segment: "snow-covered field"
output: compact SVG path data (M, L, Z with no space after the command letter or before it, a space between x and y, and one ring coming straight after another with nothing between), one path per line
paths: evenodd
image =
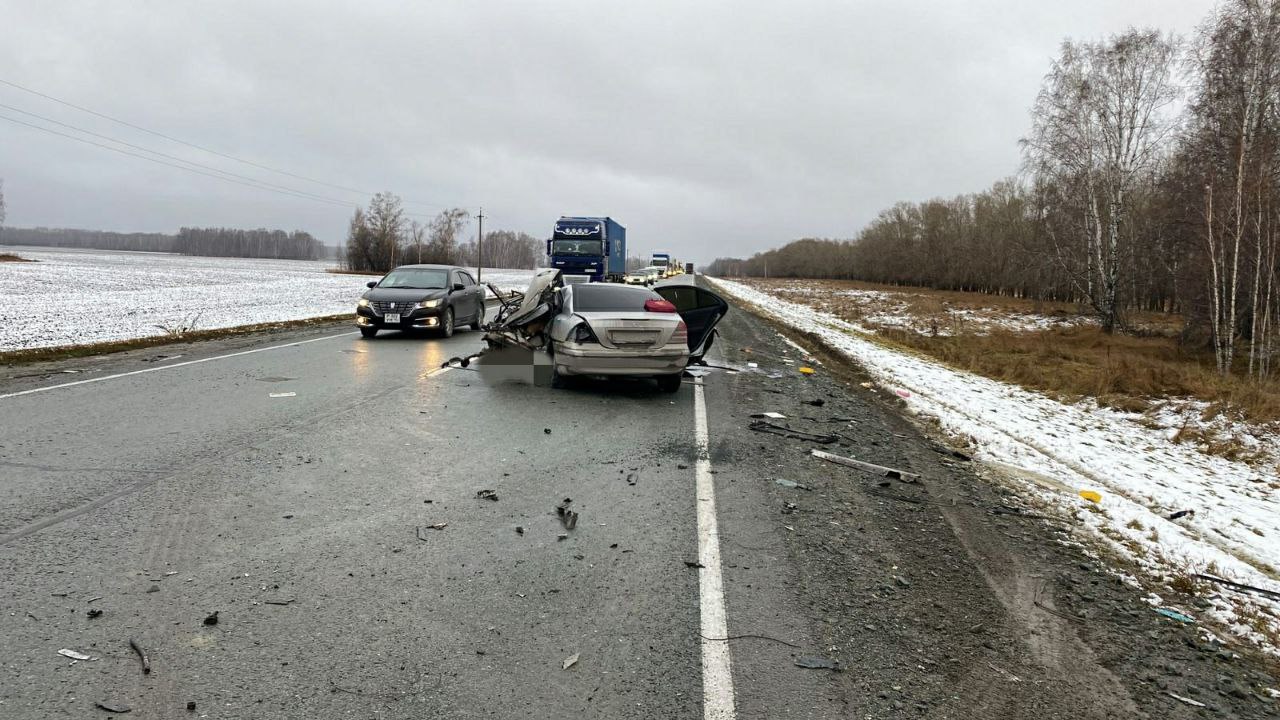
M1144 416L1102 408L1090 402L1066 404L1014 386L953 369L938 362L877 344L864 328L807 305L788 301L734 281L714 280L719 288L796 328L814 333L864 367L884 390L898 394L912 412L934 418L948 435L968 441L975 449L975 459L998 466L1021 481L1027 498L1066 519L1090 540L1125 555L1160 583L1190 572L1204 572L1280 593L1280 481L1274 469L1258 470L1245 463L1204 454L1171 438L1168 430L1142 423ZM1247 620L1269 626L1274 638L1280 631L1280 603L1258 596L1222 590L1213 594L1209 614L1232 629L1237 636L1265 646L1264 637ZM1079 491L1095 491L1102 497L1096 504L1082 498ZM1170 515L1187 509L1195 512L1170 520ZM1177 609L1196 618L1197 609L1185 607ZM1272 447L1271 457L1280 456L1280 448ZM1275 435L1263 440L1276 446Z
M373 277L327 273L332 262L198 257L165 254L7 247L3 249L38 263L0 263L0 352L24 349L124 340L166 334L166 329L192 326L199 330L311 318L354 311L355 302ZM534 270L484 270L482 280L503 289L524 290Z

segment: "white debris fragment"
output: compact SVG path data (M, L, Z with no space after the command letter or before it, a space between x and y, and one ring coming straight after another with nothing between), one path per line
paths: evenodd
M93 659L91 656L74 650L64 648L57 651L59 655L80 661L88 661Z

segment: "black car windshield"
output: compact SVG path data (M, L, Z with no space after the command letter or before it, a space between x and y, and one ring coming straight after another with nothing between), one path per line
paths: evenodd
M389 273L379 282L378 287L387 288L432 289L442 289L446 287L448 271L443 269L409 268L396 268Z
M572 285L572 303L574 312L644 312L644 301L661 298L658 294L646 289L613 284L593 283Z
M553 240L552 245L552 255L602 256L602 241L598 240Z

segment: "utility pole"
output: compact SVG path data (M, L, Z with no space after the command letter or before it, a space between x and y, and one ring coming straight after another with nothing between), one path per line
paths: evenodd
M478 217L477 264L477 270L476 277L477 283L481 283L481 278L483 262L483 257L482 253L483 245L483 224L484 216L482 207L480 207Z

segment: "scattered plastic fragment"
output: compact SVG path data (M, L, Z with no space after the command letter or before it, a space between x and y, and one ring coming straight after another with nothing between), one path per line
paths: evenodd
M579 658L579 653L574 653L574 654L564 659L562 663L562 669L566 670L573 666L578 662Z
M1195 623L1194 619L1178 611L1167 608L1158 608L1154 611L1163 616L1185 623Z
M275 393L270 393L268 397L275 398L279 398L294 397L298 394L295 392L279 392Z
M746 367L753 368L758 368L758 363L754 362L748 362Z
M689 561L687 560L683 562L688 568L695 569L704 569L705 567L703 564L697 561Z
M497 501L499 499L494 490L487 489L477 491L476 496L477 499L485 499L493 501Z
M1077 493L1081 498L1094 503L1100 503L1102 498L1101 494L1095 491L1089 490L1081 490Z
M87 618L94 619L101 616L103 614L103 610L95 608L96 609L90 609L86 612Z
M784 487L797 489L811 491L811 487L789 480L779 478L775 479L775 483Z
M74 650L64 648L57 651L59 655L70 658L74 660L87 661L94 659L91 656Z
M795 660L795 665L799 667L811 669L827 669L839 672L843 669L839 660L831 659L815 656L802 656Z
M813 375L816 371L812 368L807 366L803 366L798 368L798 372L805 375Z
M765 412L751 414L750 417L756 419L777 419L775 420L787 419L787 416L777 412L771 411Z
M1178 695L1172 692L1166 692L1169 696L1188 705L1201 708L1205 707L1207 706L1203 703L1193 699Z
M1194 516L1196 510L1192 510L1182 510L1174 512L1168 515L1166 519L1174 520L1189 516Z
M898 396L905 399L911 397L911 392L901 389L896 389L895 392Z

